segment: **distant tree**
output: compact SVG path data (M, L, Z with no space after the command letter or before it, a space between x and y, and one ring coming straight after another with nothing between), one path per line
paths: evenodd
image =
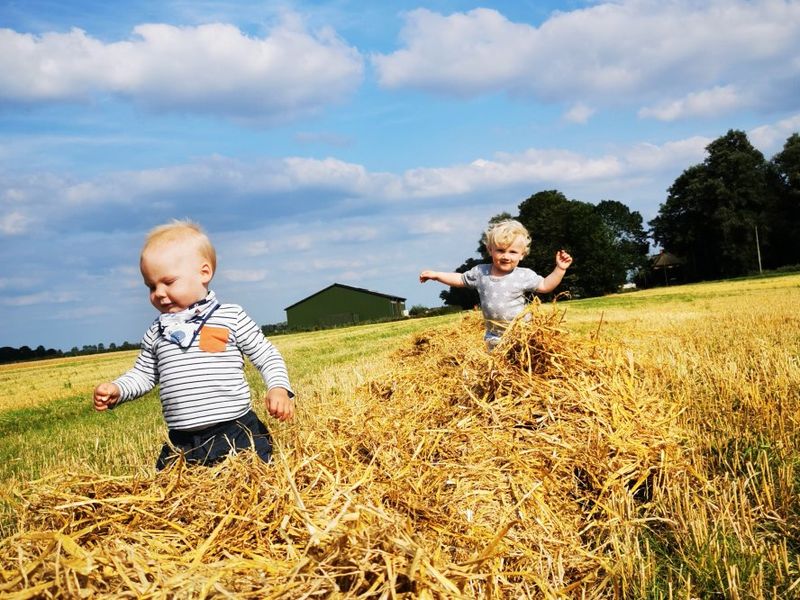
M770 216L774 189L769 185L770 169L762 154L751 145L744 132L732 130L707 146L708 156L702 164L690 167L683 172L669 189L667 199L660 207L658 216L650 222L652 237L665 249L686 259L689 276L693 279L707 279L739 275L757 269L756 231L759 236L760 247L767 262L771 262L773 237L771 228L773 221Z
M781 152L774 156L771 162L775 179L775 185L777 189L775 207L775 240L774 244L776 251L783 259L782 264L800 264L800 244L798 240L800 236L800 137L799 133L794 133L786 141Z
M409 310L409 316L413 317L425 315L429 309L423 305L413 305Z
M288 330L288 325L286 321L282 322L263 325L261 328L262 332L265 336L274 335L287 332Z
M518 219L526 226L532 237L531 253L519 264L532 269L545 276L554 268L554 257L557 250L563 248L570 252L575 261L566 274L556 293L567 290L575 297L589 297L617 291L626 280L631 256L620 252L619 237L628 226L622 227L617 231L605 222L619 208L609 203L603 211L589 203L568 199L556 189L537 193L520 203Z
M709 278L713 275L713 261L716 231L712 224L713 206L706 205L706 198L711 197L704 192L704 187L707 183L702 165L695 165L685 170L676 180L668 190L667 200L660 206L658 215L649 223L653 239L663 247L687 261L686 269L690 280Z
M638 211L631 211L625 204L612 200L603 200L596 206L596 210L605 224L610 230L614 238L617 251L622 257L627 271L632 274L646 268L648 260L649 244L642 217Z

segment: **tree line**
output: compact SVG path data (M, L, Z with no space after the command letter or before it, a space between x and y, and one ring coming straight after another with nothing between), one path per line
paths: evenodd
M67 351L51 348L47 349L41 344L34 349L24 345L18 348L6 346L0 348L0 364L25 361L103 353L128 350L137 350L139 345L130 343L126 341L119 345L111 343L106 347L103 343L88 345L84 345L80 348L74 346L71 350Z
M530 253L519 265L548 273L556 251L564 247L576 260L567 272L558 291L568 291L571 297L591 297L618 291L625 282L635 282L638 288L662 285L670 280L655 271L665 267L658 255L650 256L650 240L654 241L670 258L671 273L683 282L730 278L760 271L800 264L800 148L800 135L794 133L786 141L782 150L769 161L752 145L743 131L731 130L707 146L707 158L701 163L687 168L668 189L667 197L646 230L641 214L614 200L603 200L597 204L570 199L557 190L541 191L522 201L515 216L507 212L491 217L489 224L508 217L518 219L531 233L533 241ZM464 288L451 288L439 294L446 304L470 308L478 304L477 292ZM482 238L477 247L478 258L468 258L455 271L465 272L477 264L491 261Z

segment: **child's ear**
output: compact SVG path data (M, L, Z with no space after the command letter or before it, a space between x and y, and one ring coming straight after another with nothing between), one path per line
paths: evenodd
M213 270L209 262L203 262L200 268L200 272L201 282L204 284L208 284L211 280L213 276Z

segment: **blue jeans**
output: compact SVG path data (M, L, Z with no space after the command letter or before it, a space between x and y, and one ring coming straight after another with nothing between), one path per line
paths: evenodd
M169 442L164 444L156 464L156 469L161 470L170 464L182 453L187 463L209 466L220 462L233 452L252 449L266 462L271 461L272 449L272 439L267 429L252 409L251 410L240 418L215 424L199 430L172 430L168 432Z

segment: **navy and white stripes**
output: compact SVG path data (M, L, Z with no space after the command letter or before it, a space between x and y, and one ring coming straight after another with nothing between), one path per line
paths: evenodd
M268 389L285 388L292 395L286 366L280 353L264 336L259 328L240 306L232 304L222 304L209 318L203 327L216 330L218 347L203 348L202 335L197 337L189 348L183 348L161 337L157 319L143 337L140 353L133 368L114 381L121 393L119 403L137 398L159 385L163 415L169 429L187 430L200 428L241 417L251 408L250 390L244 375L244 356L248 357L261 374ZM223 339L220 343L220 331Z

